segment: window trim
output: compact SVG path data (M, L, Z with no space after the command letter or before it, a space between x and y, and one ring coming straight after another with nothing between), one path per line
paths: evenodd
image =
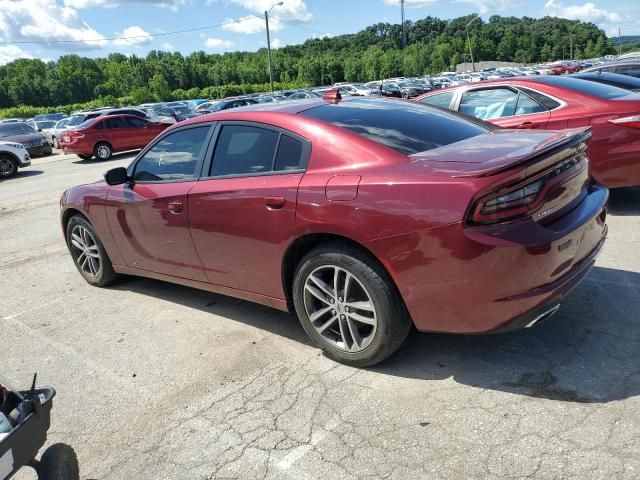
M199 180L203 170L202 169L206 157L206 153L209 151L213 133L217 122L201 122L182 126L177 128L167 129L141 151L127 169L127 176L132 179L128 182L132 185L139 184L161 184L176 183L193 182ZM192 178L179 180L174 179L160 180L134 180L135 170L138 164L148 151L152 149L169 135L196 128L201 128L208 127L209 129L205 137L204 144L206 144L206 148L202 148Z
M305 173L308 169L312 146L311 142L307 139L298 134L283 128L269 124L254 121L224 120L218 122L215 128L206 153L199 180L212 180L234 178L254 177L280 175ZM245 126L270 130L279 134L275 150L272 159L272 170L268 172L256 173L233 174L214 176L209 174L213 162L213 158L223 126ZM301 153L303 168L277 171L273 170L280 143L280 139L283 134L301 142L303 147Z
M492 119L486 119L485 122L489 122L497 120L501 118L515 118L525 116L537 115L545 113L549 114L550 113L566 106L566 102L544 92L540 92L538 89L530 87L529 85L507 84L497 84L493 85L487 85L479 87L466 88L459 93L455 101L455 111L460 112L459 108L465 93L474 92L484 90L492 90L498 88L506 88L513 91L518 95L519 94L524 95L532 101L544 108L543 112L529 113L500 117ZM518 87L520 87L531 90L537 93L548 97L559 103L559 106L551 110L548 109L543 105Z

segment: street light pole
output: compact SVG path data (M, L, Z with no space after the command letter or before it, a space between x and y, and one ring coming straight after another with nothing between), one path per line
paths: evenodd
M404 49L406 45L405 28L405 12L404 8L405 0L401 0L401 26L402 42L401 40L402 48Z
M470 55L472 66L472 68L474 72L476 71L472 48L468 29L472 22L481 17L477 14L473 19L468 22L465 28L466 31L468 44Z
M621 55L621 50L622 46L621 41L621 30L619 26L618 30L619 48L619 55Z
M273 79L272 65L271 56L270 35L269 26L269 18L268 16L271 10L276 6L282 6L284 2L279 2L272 5L270 9L264 12L266 28L267 40L268 60L268 64L270 83L270 88L271 92L274 92Z

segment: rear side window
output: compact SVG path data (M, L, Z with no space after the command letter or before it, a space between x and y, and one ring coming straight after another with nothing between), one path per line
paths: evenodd
M465 92L462 97L459 107L460 112L482 119L492 119L511 116L515 115L518 96L516 92L506 88L496 88L492 89L485 89L474 91Z
M614 99L623 97L632 94L629 91L613 86L565 76L549 76L547 77L538 79L537 81L547 84L569 89L584 94L604 99Z
M518 89L526 94L537 102L542 105L548 110L553 110L561 106L559 102L543 94L528 88L517 86Z
M109 129L127 128L127 125L122 117L116 117L114 118L109 118L104 120L103 122L104 128Z
M408 155L436 148L470 138L487 132L490 127L464 119L454 114L412 103L378 99L360 99L349 101L343 101L336 105L331 104L308 109L299 114L331 123Z
M221 130L217 140L209 176L244 175L258 175L277 172L306 169L307 155L305 147L302 141L269 129L245 125L224 125Z
M142 128L150 124L149 123L149 122L140 118L136 117L128 117L125 119L127 124L131 127L136 128Z
M169 134L154 145L137 163L135 167L134 177L135 181L172 181L189 180L195 176L195 170L201 155L202 149L210 129L208 126L182 130Z
M280 139L276 156L274 169L277 171L292 170L296 170L305 168L303 154L303 144L299 141L283 134Z
M449 108L454 95L454 91L449 91L447 92L433 95L423 98L419 100L420 103L432 105L443 108L447 109Z

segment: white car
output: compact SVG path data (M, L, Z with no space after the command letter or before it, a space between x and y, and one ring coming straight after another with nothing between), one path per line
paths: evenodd
M31 160L27 151L23 145L18 143L0 141L0 179L6 179L15 176L19 168L23 168L31 165Z
M367 88L364 84L360 83L353 83L340 86L340 92L356 96L371 96L373 88Z

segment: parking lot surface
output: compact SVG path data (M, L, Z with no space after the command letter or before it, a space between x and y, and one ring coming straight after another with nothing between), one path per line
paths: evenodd
M311 346L297 320L291 315L230 298L151 280L125 278L108 290L89 287L78 274L64 245L58 220L58 200L65 187L97 180L106 169L127 164L133 155L119 155L105 163L60 156L37 160L17 177L0 183L0 286L0 375L26 387L37 370L40 382L57 388L49 441L70 443L77 451L83 479L381 479L533 478L618 479L640 478L640 190L629 189L613 192L609 218L609 239L595 268L549 321L530 330L495 336L457 336L412 333L399 352L380 366L362 371L329 361ZM19 479L36 478L26 470Z

